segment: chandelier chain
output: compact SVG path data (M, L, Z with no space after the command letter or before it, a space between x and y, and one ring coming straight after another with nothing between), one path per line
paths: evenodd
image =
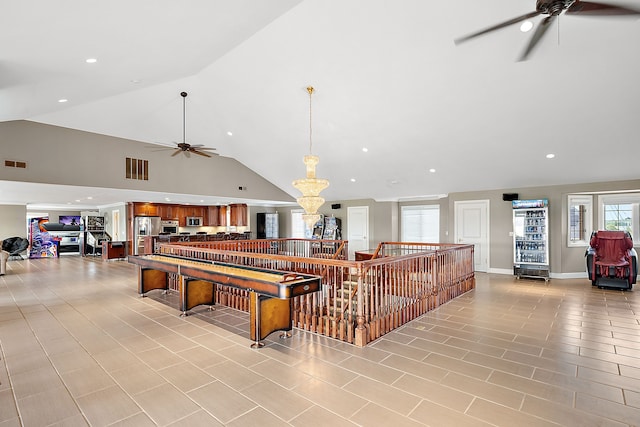
M307 89L307 90L309 94L309 153L311 156L312 152L312 95L315 89L311 86L310 85Z

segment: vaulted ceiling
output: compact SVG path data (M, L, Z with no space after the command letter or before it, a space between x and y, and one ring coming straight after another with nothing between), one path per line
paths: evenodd
M454 38L535 10L535 0L459 0L454 2L366 0L154 0L122 1L69 0L62 2L35 0L24 2L4 2L0 20L0 121L23 119L163 145L182 140L182 91L188 91L186 141L216 148L221 155L235 158L295 197L291 181L304 175L303 156L309 152L310 127L308 85L316 87L312 100L313 152L320 157L317 174L332 183L323 193L327 200L371 198L378 200L412 199L454 192L632 179L639 178L633 165L640 156L640 19L628 18L561 16L525 63L516 61L533 33L522 33L517 24L457 46ZM638 1L615 2L640 9ZM531 19L537 25L542 17Z

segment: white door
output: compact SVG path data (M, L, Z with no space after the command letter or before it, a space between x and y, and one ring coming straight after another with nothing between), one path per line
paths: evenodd
M369 238L368 234L369 226L369 213L368 206L362 206L358 207L348 207L348 217L347 219L348 235L349 259L355 259L355 252L369 249Z
M119 241L121 240L120 233L120 211L118 210L112 210L112 237L113 241Z
M474 265L475 271L487 272L489 265L489 200L479 200L477 201L467 201L455 202L455 228L454 235L455 243L462 244L474 244Z

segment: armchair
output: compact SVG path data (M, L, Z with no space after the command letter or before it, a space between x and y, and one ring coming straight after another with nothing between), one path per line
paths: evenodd
M586 254L587 260L587 270L593 286L627 289L631 289L633 284L636 283L637 269L637 254L633 247L633 242L631 236L628 232L620 231L611 231L606 230L593 232L590 241L590 246L587 250Z
M5 238L2 242L2 250L9 252L9 259L16 258L23 259L20 253L25 252L29 245L29 240L25 238L16 237Z

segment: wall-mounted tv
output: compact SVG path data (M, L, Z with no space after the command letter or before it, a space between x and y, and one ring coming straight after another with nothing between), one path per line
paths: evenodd
M72 215L60 215L59 218L58 222L65 225L80 226L81 224L81 218L80 216Z

